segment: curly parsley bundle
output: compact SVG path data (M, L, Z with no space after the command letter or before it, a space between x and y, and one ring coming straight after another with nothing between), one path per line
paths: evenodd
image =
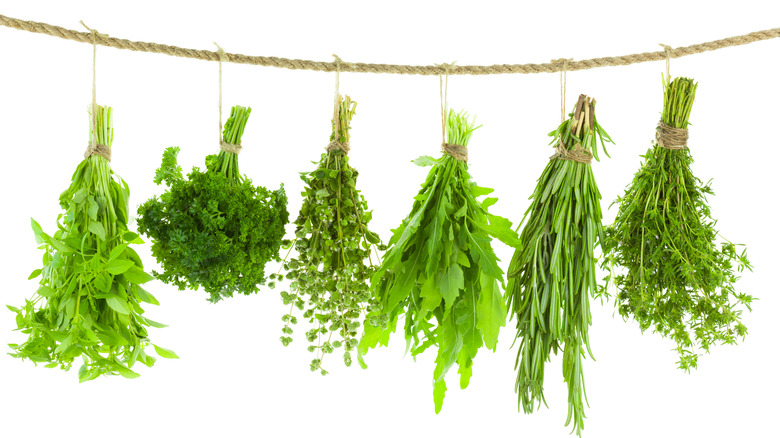
M327 374L322 365L324 357L338 348L344 348L343 360L347 367L352 363L352 352L358 344L357 335L361 317L372 306L368 282L376 268L371 257L371 248L385 249L377 235L367 228L372 215L364 198L356 186L358 171L349 165L349 127L357 105L348 97L339 97L330 143L314 171L300 175L306 186L303 193L305 197L296 224L294 247L299 256L283 263L287 279L291 280L290 290L281 292L283 303L290 306L290 312L283 317L285 324L281 341L285 346L292 342L292 325L298 322L293 313L294 308L305 310L302 316L315 326L306 332L307 339L311 344L307 349L316 355L310 365L311 370ZM335 333L338 339L332 339Z
M450 111L447 120L447 142L441 146L444 152L438 160L425 155L414 162L422 166L433 166L415 201L410 214L393 233L389 248L371 282L372 291L379 308L370 314L364 324L364 333L359 346L359 358L371 348L388 343L390 333L395 331L400 316L404 317L404 332L414 357L433 345L438 349L432 383L436 413L441 409L446 389L444 376L453 365L458 364L461 388L467 387L472 374L473 359L482 346L495 351L500 327L505 326L507 313L502 291L504 274L491 247L492 237L514 246L520 243L508 219L488 213L487 208L496 202L497 198L487 198L479 203L476 198L492 193L492 189L476 186L468 172L466 147L476 127L466 114Z
M625 268L611 278L617 288L616 303L622 316L636 320L642 331L650 329L676 341L680 368L687 371L696 367L700 351L709 352L709 347L714 343L735 344L737 336L745 337L747 329L740 321L739 304L751 309L752 296L736 291L734 285L738 278L733 270L752 269L744 250L739 254L734 244L728 241L718 242L718 233L705 196L714 194L711 187L694 176L691 170L693 159L687 145L687 126L697 86L690 78L676 78L672 81L666 76L663 83L664 96L662 118L657 128L656 141L643 157L644 162L622 197L617 200L619 210L614 224L607 228L606 257L602 265L608 268L617 265Z
M573 421L573 428L579 435L583 427L585 395L582 361L586 350L592 358L588 337L588 328L591 323L590 298L596 290L594 246L603 240L601 198L590 163L592 157L598 160L597 145L599 140L606 154L605 140L612 142L595 118L595 101L581 94L574 110L556 130L550 133L557 150L545 168L531 197L532 203L524 215L521 236L522 248L516 251L510 264L507 300L516 319L517 337L520 341L516 364L517 376L515 388L524 412L530 413L545 400L543 392L545 365L552 353L563 349L563 375L568 387L568 414L566 426Z
M35 296L19 308L7 306L16 313L17 329L29 336L23 344L9 344L14 351L11 356L68 370L79 356L85 361L78 373L81 382L94 379L101 375L120 375L131 379L139 376L132 368L137 361L151 367L157 359L147 354L146 347L153 345L158 355L167 358L178 358L173 351L151 344L146 327L166 327L144 317L141 302L157 305L158 301L141 286L153 278L143 270L142 262L130 245L143 243L139 236L127 229L129 188L125 181L112 172L109 164L113 137L112 108L97 106L90 128L91 145L73 175L70 187L60 195L59 203L66 212L58 216L58 229L53 235L45 234L39 224L32 220L36 241L44 251L42 268L34 270L29 279L40 277L40 286Z
M265 265L270 260L280 261L279 252L288 218L287 199L283 186L273 191L252 184L251 180L239 173L238 159L242 135L251 109L234 105L225 126L219 154L206 157L206 171L201 171L195 166L186 180L177 161L178 147L170 147L164 152L161 166L154 177L157 184L164 182L169 188L167 192L144 203L138 209L138 225L140 232L153 238L152 252L164 270L154 274L165 283L176 285L179 289L203 287L210 296L209 301L216 302L235 293L248 295L257 291L259 286L266 282Z

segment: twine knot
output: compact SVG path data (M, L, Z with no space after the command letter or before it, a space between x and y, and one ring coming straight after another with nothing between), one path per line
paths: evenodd
M442 143L441 150L456 159L464 162L468 162L468 151L467 147L459 145L446 143Z
M555 154L550 157L550 160L556 159L572 161L585 164L591 164L593 155L588 151L586 150L578 143L573 149L569 150L563 147L560 143L556 148Z
M112 156L111 148L101 144L89 144L84 154L85 159L91 157L89 156L97 155L102 157L111 162L111 154Z
M342 151L344 155L348 155L348 154L350 150L350 146L348 142L346 143L342 143L336 140L332 140L328 145L326 148L326 151L329 152L340 150Z
M687 148L688 132L687 128L676 128L666 124L662 121L659 121L656 130L656 141L658 145L664 148L672 150L681 150Z
M239 144L232 144L224 141L220 141L220 149L223 151L231 153L238 155L241 151L243 147Z

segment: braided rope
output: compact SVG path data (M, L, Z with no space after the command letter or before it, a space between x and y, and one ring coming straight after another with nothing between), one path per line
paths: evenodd
M441 75L445 73L444 67L435 65L425 66L360 63L349 63L325 62L227 53L230 62L290 69L334 72L339 67L341 72L380 73L426 75ZM219 53L212 51L191 49L156 43L134 41L106 36L96 35L95 43L104 46L142 52L160 53L172 56L198 59L210 61L219 61ZM453 66L448 69L447 75L464 75L558 73L561 69L559 63L552 62L540 64L509 64L482 66L476 65ZM672 49L673 57L676 58L780 37L780 27L733 37ZM88 32L80 32L45 23L23 20L0 15L0 25L15 29L44 34L70 40L93 44L93 35ZM611 57L606 57L567 62L566 71L576 71L611 66L621 66L645 62L667 60L667 50Z

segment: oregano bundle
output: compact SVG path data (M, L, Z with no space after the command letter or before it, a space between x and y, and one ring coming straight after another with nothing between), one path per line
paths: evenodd
M739 254L734 244L719 235L705 195L714 195L709 182L705 184L692 173L693 158L687 146L687 129L697 86L692 79L679 77L672 80L668 76L663 79L663 110L655 142L643 157L644 161L623 196L614 201L620 206L615 221L607 230L604 267L618 272L609 277L618 290L615 301L622 316L637 321L642 331L650 329L674 340L679 358L678 367L687 371L696 367L701 352L707 352L714 343L735 344L738 336L744 337L747 330L740 320L740 304L750 310L753 297L735 290L738 277L733 270L752 269L744 250Z
M164 152L161 167L157 170L154 181L158 184L164 183L169 187L166 192L145 202L138 208L138 227L140 232L152 238L152 252L164 270L153 273L165 283L175 285L181 290L202 287L209 295L209 301L216 302L235 293L247 295L254 293L266 282L265 265L270 260L280 261L279 251L284 235L284 228L288 221L287 199L283 186L273 191L252 184L251 180L239 172L238 155L241 149L241 139L251 108L234 106L225 125L219 154L206 156L206 171L194 167L185 180L177 161L178 147L170 147Z
M437 159L424 155L413 162L419 166L433 166L415 199L411 212L393 234L381 265L372 278L371 290L379 306L366 320L358 354L363 366L362 357L370 348L388 344L390 333L395 331L399 319L403 318L404 333L413 357L433 346L437 349L436 364L432 378L435 411L440 412L447 387L444 376L453 365L458 364L461 388L467 388L471 377L473 361L481 346L495 351L500 327L505 326L507 313L502 291L504 273L491 246L492 239L497 238L511 246L519 245L518 238L507 219L489 213L487 208L496 202L497 198L486 198L480 202L476 198L492 193L492 189L477 186L472 180L466 163L468 143L476 127L467 114L450 111L446 122L447 142L441 146L445 152Z
M34 297L19 308L8 306L16 315L17 329L28 336L23 344L9 344L14 351L11 356L68 370L76 358L85 360L78 373L80 382L94 379L101 375L120 375L131 379L139 376L132 368L137 361L151 367L157 359L147 354L146 349L151 344L161 357L177 359L176 353L151 343L146 327L166 327L143 316L142 302L157 305L158 301L141 286L154 278L143 270L142 261L130 245L144 243L137 234L127 230L129 188L126 182L111 170L110 161L113 132L111 107L91 106L95 119L90 125L91 145L72 177L71 186L60 195L59 202L65 213L58 216L58 230L52 235L45 233L37 222L31 220L36 241L44 251L43 267L32 272L30 279L40 277L39 288Z
M368 283L379 261L378 252L373 260L370 250L384 250L378 235L368 229L372 214L365 199L356 186L358 171L349 164L350 124L357 104L348 97L339 96L336 114L332 123L331 141L326 152L322 154L315 170L300 174L305 186L303 193L304 198L296 224L294 247L298 256L283 263L287 278L291 281L289 291L281 292L283 303L290 306L289 311L283 318L285 324L281 341L286 347L292 340L292 324L298 323L293 313L294 309L305 310L302 315L313 327L306 332L310 352L316 353L310 365L311 370L327 374L322 365L325 355L339 348L344 348L343 359L346 366L352 365L352 352L358 345L357 333L362 315L373 308Z
M522 247L515 252L508 271L507 302L516 320L517 338L520 342L516 363L517 377L514 388L525 413L532 413L545 400L543 391L545 366L553 354L563 350L563 375L568 388L568 415L565 425L573 423L573 429L579 435L584 425L584 405L586 401L582 360L586 352L593 357L589 344L588 329L591 323L590 300L596 289L594 246L603 241L601 198L590 163L592 157L598 160L597 147L599 140L606 154L605 141L612 141L596 120L594 100L581 94L574 110L558 128L549 134L556 145L556 152L546 166L531 197L532 203L523 216L521 237Z

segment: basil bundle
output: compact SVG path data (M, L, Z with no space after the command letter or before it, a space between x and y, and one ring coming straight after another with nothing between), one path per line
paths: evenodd
M140 232L152 238L152 252L164 270L153 273L163 282L176 285L179 289L203 287L210 296L209 301L216 302L237 292L247 295L257 292L258 286L266 283L265 266L269 260L280 261L279 252L288 218L287 199L283 186L274 191L257 186L239 172L238 155L241 149L241 138L251 109L234 105L225 126L219 154L206 157L206 172L194 167L186 180L177 161L178 147L170 147L164 152L161 167L156 171L155 184L165 183L169 190L158 198L153 197L138 208L138 227Z
M733 344L738 336L744 337L748 330L740 321L740 304L750 310L753 297L735 290L734 285L738 278L734 270L752 269L744 251L737 253L736 245L724 239L720 242L706 197L713 194L710 184L704 184L690 171L693 159L687 144L689 118L697 86L692 79L667 77L663 81L664 105L654 144L643 157L644 161L622 197L618 198L619 209L614 224L607 228L606 256L602 265L611 270L614 265L624 268L609 277L617 288L616 303L622 317L637 320L642 331L650 329L674 340L679 358L678 367L687 371L696 367L701 351L708 352L711 345L718 343Z
M524 412L530 413L545 400L543 392L545 364L553 353L563 350L563 375L568 387L568 414L566 426L573 421L573 430L580 434L583 427L585 390L581 364L586 350L591 356L587 330L591 322L590 297L596 290L594 246L603 240L601 198L590 164L591 157L598 160L597 145L599 141L607 154L604 140L612 141L595 118L595 101L581 94L574 110L556 130L550 133L557 150L545 168L531 197L532 201L523 218L523 227L520 236L522 247L514 253L509 270L507 302L516 319L517 337L520 341L516 364L517 376L515 388Z
M393 233L389 248L371 282L371 288L379 309L369 314L364 325L364 334L359 345L358 356L363 366L362 355L379 344L387 346L390 333L395 331L399 317L404 316L404 334L414 357L433 345L438 349L433 377L435 411L440 412L447 386L443 377L453 365L458 364L461 389L468 386L472 373L473 360L482 346L495 351L500 327L506 324L506 308L502 292L503 274L491 245L492 238L497 238L514 247L520 242L507 219L488 213L487 208L496 202L497 198L487 198L479 203L476 198L491 193L492 189L476 186L468 172L466 147L476 127L466 114L450 111L447 120L447 142L441 146L445 152L438 160L425 155L414 162L422 166L433 166L415 201L410 214Z
M316 354L310 365L311 370L327 374L322 365L325 356L338 348L344 348L343 358L345 365L350 366L352 362L352 352L358 344L357 335L361 316L368 310L373 308L368 282L376 268L371 257L371 248L385 250L377 234L367 229L372 215L364 198L356 186L358 171L350 166L348 157L350 136L349 129L356 105L349 97L343 98L339 96L336 116L327 152L322 155L315 171L302 173L301 178L306 186L301 195L305 197L296 222L296 238L293 244L299 256L283 263L287 279L292 280L288 291L281 292L283 303L290 306L290 311L282 317L285 324L281 341L285 346L292 342L292 324L297 324L297 318L293 314L294 307L305 310L302 316L315 326L306 332L307 339L311 344L308 349ZM334 333L340 338L331 341Z
M139 236L127 229L129 189L127 183L112 171L109 163L113 137L112 108L96 106L95 119L90 126L91 146L73 175L70 187L60 195L59 202L65 213L58 216L58 229L53 235L45 234L37 222L31 221L36 241L44 251L42 268L34 270L29 278L42 277L36 295L19 308L8 306L16 315L17 329L29 336L23 344L9 344L14 351L10 356L45 363L48 368L58 367L68 371L76 358L82 357L84 362L78 373L80 382L94 379L101 375L120 375L131 379L139 376L132 368L137 361L151 367L157 359L147 354L146 349L151 344L146 327L166 327L145 317L141 302L157 305L158 301L140 285L154 278L144 271L140 258L130 245L143 243ZM157 354L166 358L177 358L176 354L154 344Z

